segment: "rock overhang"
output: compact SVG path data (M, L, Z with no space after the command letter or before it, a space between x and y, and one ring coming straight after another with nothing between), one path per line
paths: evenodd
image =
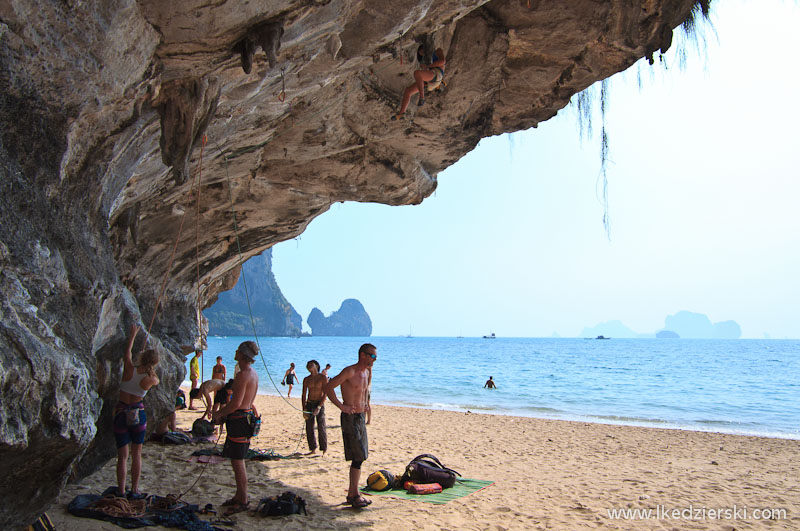
M73 472L88 473L110 456L106 426L116 394L114 380L128 320L153 322L153 339L164 350L164 389L183 380L182 357L171 352L197 335L196 307L208 305L238 274L238 262L303 232L310 221L341 201L379 202L394 205L419 203L435 190L437 174L474 148L482 137L529 128L553 116L576 93L668 45L672 30L686 19L695 4L693 0L629 2L507 0L483 1L254 1L194 2L190 7L155 0L89 2L8 2L0 6L0 110L4 127L0 149L3 175L2 276L10 291L4 292L0 339L3 349L3 379L3 404L24 400L24 375L38 374L42 403L70 404L83 414L63 417L58 409L26 406L24 428L47 448L61 440L70 450L52 474L61 483ZM389 121L410 81L418 46L443 48L448 58L445 88L399 122ZM19 459L18 434L2 429L0 454ZM30 516L53 499L51 494L28 496L23 513ZM76 386L86 390L82 398L54 384L66 372L77 377ZM169 409L169 392L158 391L149 407L156 416ZM36 260L44 248L61 261ZM25 310L36 307L35 320Z

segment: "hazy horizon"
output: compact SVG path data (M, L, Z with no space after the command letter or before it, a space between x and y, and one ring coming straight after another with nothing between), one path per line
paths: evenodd
M418 206L395 207L373 204L339 203L313 221L301 238L274 246L274 274L284 294L305 320L313 306L330 315L347 297L360 300L373 320L373 336L478 336L494 332L503 337L578 337L582 329L616 319L640 334L663 329L665 317L683 310L705 314L714 322L734 320L742 327L742 338L799 338L800 305L800 212L795 203L800 194L800 137L796 132L800 111L795 95L800 76L787 59L800 45L800 8L796 3L729 0L712 4L713 28L703 56L690 50L686 68L680 71L675 46L665 55L668 68L638 64L611 79L606 122L610 143L609 186L610 239L603 230L598 132L601 120L594 118L595 138L581 140L573 106L535 129L484 139L477 148L438 176L438 191Z

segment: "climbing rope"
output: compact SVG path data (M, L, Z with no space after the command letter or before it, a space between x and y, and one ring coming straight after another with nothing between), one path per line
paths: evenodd
M188 209L184 209L179 228L171 253L169 261L163 277L159 293L147 331L145 344L142 349L142 352L149 342L151 331L155 321L166 287L172 267L177 249L182 233ZM195 182L197 178L197 171L195 174ZM194 182L191 188L194 189Z
M197 336L203 348L200 299L201 295L200 278L199 253L199 239L201 186L202 184L202 172L204 149L207 141L207 137L204 133L201 140L201 147L200 158L198 166L198 174L196 194L196 212L195 235L195 254L197 298L196 303L196 314ZM201 381L204 381L204 372L205 358L203 355L201 363Z
M285 66L281 68L281 77L282 89L278 96L278 100L283 103L284 102L286 97L285 86Z
M226 179L236 244L237 248L238 263L246 299L252 329L254 338L259 350L259 356L265 369L267 376L280 397L289 405L302 413L307 413L290 402L281 392L274 380L265 361L257 332L251 304L245 271L243 267L244 262L239 234L238 224L232 189L231 179L229 174L228 157L216 142L214 142L222 155L225 169Z
M147 513L147 504L146 500L129 500L125 498L108 496L97 500L91 503L91 508L110 516L115 517L139 518L143 516Z
M200 473L192 484L184 491L179 494L175 499L176 501L180 500L194 488L205 472L211 461L210 458L204 465L201 470ZM212 451L216 450L217 447L222 435L222 430L220 429Z

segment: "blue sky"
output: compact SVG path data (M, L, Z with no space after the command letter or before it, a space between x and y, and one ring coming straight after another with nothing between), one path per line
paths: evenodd
M641 62L611 79L607 126L611 150L608 168L610 239L603 229L598 135L581 140L574 106L535 129L484 139L475 150L439 175L438 192L417 206L395 207L373 204L345 203L316 218L301 237L274 246L274 272L283 293L305 319L314 306L329 314L346 298L359 298L373 320L373 335L472 336L494 332L501 336L578 336L584 327L616 319L640 333L662 329L665 316L683 310L704 313L713 321L736 320L745 337L800 338L800 151L797 52L800 48L800 5L786 0L726 0L715 2L705 53L699 55L690 45L686 69L679 69L674 45L666 57L668 69Z

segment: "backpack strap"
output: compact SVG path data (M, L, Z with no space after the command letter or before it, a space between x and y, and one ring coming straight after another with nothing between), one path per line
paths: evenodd
M430 454L422 454L413 460L412 463L417 462L422 462L434 467L439 468L443 470L451 472L460 477L462 477L460 473L450 468L445 466L434 456Z
M431 454L421 454L413 459L412 462L423 460L428 461L432 464L434 464L441 468L445 468L443 464L436 457Z

